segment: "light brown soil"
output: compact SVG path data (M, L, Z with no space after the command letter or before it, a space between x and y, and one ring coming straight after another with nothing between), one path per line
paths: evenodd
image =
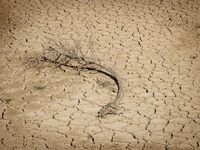
M106 150L139 150L172 150L176 149L191 150L200 150L200 18L200 0L194 0L94 0L0 0L0 150L43 150L47 149L62 150L81 149ZM46 64L26 70L23 62L30 57L40 55L44 46L48 45L48 38L65 43L70 35L82 42L83 52L89 57L93 58L101 64L109 67L116 71L123 81L124 96L120 105L120 109L116 115L108 115L104 118L98 118L97 113L102 107L115 97L115 88L108 77L103 75L83 72L78 76L76 71L65 68L66 73L50 64ZM95 44L93 53L88 48L88 40L91 34Z

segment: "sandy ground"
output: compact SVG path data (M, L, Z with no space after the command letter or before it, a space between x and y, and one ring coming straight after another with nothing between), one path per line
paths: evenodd
M194 0L95 0L0 0L0 150L43 150L47 149L60 150L83 149L114 150L176 150L200 150L200 18L200 0ZM103 75L84 72L79 75L74 71L67 68L65 73L54 66L46 64L39 67L26 70L23 62L31 56L40 55L44 45L48 45L48 39L62 42L66 44L70 36L81 41L83 51L86 55L115 70L119 75L123 83L124 91L124 97L121 102L120 109L117 115L109 115L104 118L97 118L97 112L117 94L112 91L113 85L102 87L97 81L104 83L109 83L110 79ZM91 35L94 42L94 52L88 50L88 39Z

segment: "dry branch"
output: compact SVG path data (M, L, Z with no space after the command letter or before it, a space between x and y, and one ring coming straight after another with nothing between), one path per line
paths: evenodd
M55 41L54 44L56 43L56 48L52 47L51 46L44 50L42 55L40 58L40 62L45 62L55 64L58 68L62 69L61 67L63 66L77 70L79 74L81 70L82 71L95 71L97 72L105 75L112 79L118 87L117 94L114 100L110 101L109 103L102 107L98 113L98 117L104 117L108 114L116 114L116 113L119 108L119 103L123 97L122 84L119 78L112 68L108 68L95 62L87 60L86 59L81 50L81 48L80 43L76 41L73 39L75 47L66 47L61 43L57 44ZM37 65L38 57L35 62L35 60L31 60L32 63L33 61L35 65Z

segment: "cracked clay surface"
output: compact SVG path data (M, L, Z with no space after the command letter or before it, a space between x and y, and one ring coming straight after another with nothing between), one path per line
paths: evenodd
M176 150L200 150L200 0L194 0L77 0L0 0L0 150L69 150L73 149L82 150ZM103 75L95 73L81 72L79 76L76 71L65 68L66 73L50 64L46 64L26 70L23 62L30 57L40 54L45 45L49 45L47 38L57 41L67 41L70 35L74 38L80 40L83 51L86 56L96 59L100 64L108 66L117 72L123 82L124 96L121 102L119 111L114 115L108 115L104 118L97 118L97 112L103 106L113 99L116 93L116 88L110 79ZM88 40L90 34L95 44L92 52L88 47Z

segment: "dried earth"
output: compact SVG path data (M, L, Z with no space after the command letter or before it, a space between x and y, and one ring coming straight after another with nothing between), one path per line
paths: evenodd
M77 0L73 1L67 0L0 0L0 150L43 150L50 149L55 150L88 149L109 150L113 149L118 150L152 150L196 150L200 149L200 17L200 0L140 0ZM83 52L89 57L93 58L100 63L111 68L117 72L123 82L124 96L120 105L120 109L116 115L108 115L104 118L97 118L97 112L115 96L115 88L110 79L103 75L83 72L78 76L76 71L66 68L66 73L50 64L45 64L35 68L25 69L24 61L30 57L40 55L44 46L48 45L48 39L64 42L66 45L70 35L81 41ZM88 39L91 35L94 42L94 50L90 51L88 44Z

